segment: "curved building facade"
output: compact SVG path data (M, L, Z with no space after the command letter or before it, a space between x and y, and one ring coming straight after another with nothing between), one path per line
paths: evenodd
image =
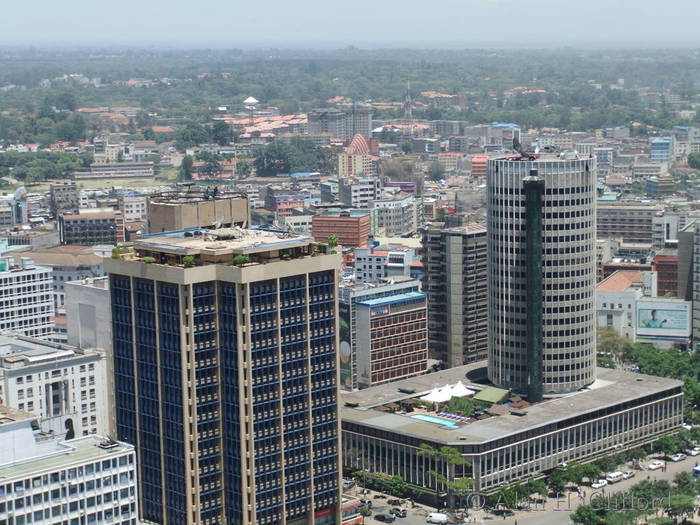
M595 356L596 333L594 296L596 280L595 213L596 183L595 158L563 153L559 155L543 155L536 159L513 157L490 159L488 163L488 260L489 308L488 367L489 379L496 385L526 394L535 401L543 395L570 392L589 385L595 378Z

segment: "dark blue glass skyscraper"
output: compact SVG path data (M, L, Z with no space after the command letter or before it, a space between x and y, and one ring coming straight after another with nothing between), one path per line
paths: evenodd
M266 232L227 229L208 232L166 233L137 241L133 252L107 262L111 280L118 438L136 445L143 517L161 524L324 525L339 523L340 504L339 427L337 400L337 275L340 259L306 238Z

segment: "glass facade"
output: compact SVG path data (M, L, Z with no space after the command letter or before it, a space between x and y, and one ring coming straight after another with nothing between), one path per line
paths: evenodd
M143 517L158 523L183 524L255 523L262 525L300 520L314 524L314 514L325 515L339 506L339 487L336 346L336 270L329 270L248 282L213 280L182 284L111 274L116 386L118 436L136 445L140 471Z

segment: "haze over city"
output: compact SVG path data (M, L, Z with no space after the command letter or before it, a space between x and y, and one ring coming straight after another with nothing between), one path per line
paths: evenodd
M44 46L49 45L119 45L173 47L335 47L350 45L361 47L562 47L571 46L594 47L630 47L693 46L698 44L696 23L700 15L700 3L692 0L671 0L661 5L653 0L591 0L584 2L557 0L444 0L435 3L396 0L339 2L321 0L252 2L211 0L196 2L152 0L146 2L133 0L104 4L80 0L72 0L69 4L40 0L29 9L22 1L3 2L0 24L0 45Z

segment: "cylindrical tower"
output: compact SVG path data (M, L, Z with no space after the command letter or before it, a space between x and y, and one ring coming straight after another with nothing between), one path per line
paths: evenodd
M594 294L596 281L595 212L595 158L582 158L574 153L540 155L537 159L514 157L490 159L488 163L488 257L489 317L488 364L489 378L494 384L525 394L535 402L542 395L570 392L591 384L595 378L595 317Z

